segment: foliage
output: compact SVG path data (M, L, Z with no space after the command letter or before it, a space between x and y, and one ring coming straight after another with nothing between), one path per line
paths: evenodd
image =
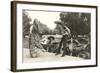
M29 34L30 24L31 18L29 18L28 13L24 11L23 12L23 37L24 37Z
M75 13L71 12L61 12L60 15L60 22L61 20L60 24L59 21L56 21L56 23L62 25L63 26L64 25L68 27L71 31L71 35L82 35L89 34L90 30L90 13L77 13L73 12ZM61 32L60 30L60 34L63 30L63 28ZM58 25L57 26L58 28Z
M39 30L38 28L40 34L44 35L45 34L46 35L52 33L52 31L47 27L48 26L44 24L39 21L38 22L38 26Z

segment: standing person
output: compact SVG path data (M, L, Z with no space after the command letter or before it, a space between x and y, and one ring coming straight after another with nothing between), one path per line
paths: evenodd
M60 54L60 51L63 45L63 52L62 57L66 55L66 54L69 55L70 53L68 41L70 38L70 29L68 27L64 26L63 25L64 31L62 38L60 42L59 47L56 53L56 55Z
M30 32L29 39L29 45L30 53L30 57L34 58L32 57L38 57L39 55L39 51L41 51L39 50L44 51L44 49L42 45L40 43L40 39L38 27L38 20L36 19L35 18L33 24L30 28Z

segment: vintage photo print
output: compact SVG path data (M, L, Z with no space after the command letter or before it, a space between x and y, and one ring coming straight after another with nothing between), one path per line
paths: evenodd
M97 24L96 11L96 7L94 6L69 5L63 4L59 4L39 3L34 3L28 2L30 3L24 2L19 2L15 4L16 11L15 9L16 21L16 36L17 40L16 44L16 60L14 63L16 62L16 69L21 70L19 69L25 70L29 70L50 69L68 68L83 67L96 66L97 64L97 46L96 48L97 40L96 42L97 38Z
M91 41L91 34L90 36L91 30L91 13L73 12L65 12L47 11L43 11L27 10L23 10L23 52L23 62L27 63L40 62L46 62L59 61L57 62L64 61L78 61L87 60L91 59L91 44L90 39Z

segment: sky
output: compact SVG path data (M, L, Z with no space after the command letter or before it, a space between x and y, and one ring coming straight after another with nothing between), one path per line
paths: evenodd
M48 25L46 26L52 30L56 27L56 24L53 22L59 20L59 16L60 12L55 12L41 11L25 11L27 12L29 16L32 20L30 23L33 23L33 20L36 18L37 19L42 23Z

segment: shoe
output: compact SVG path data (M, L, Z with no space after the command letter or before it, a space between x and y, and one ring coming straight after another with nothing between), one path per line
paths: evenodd
M64 55L60 56L62 57L66 56Z
M57 53L54 55L59 55L61 53Z

